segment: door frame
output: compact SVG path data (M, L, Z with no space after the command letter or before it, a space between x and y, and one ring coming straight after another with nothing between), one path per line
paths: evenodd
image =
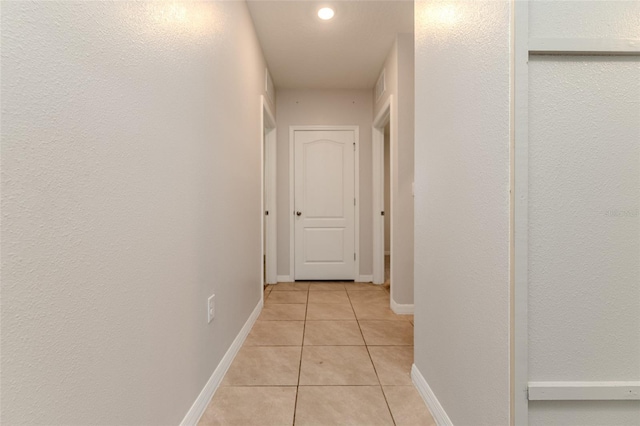
M372 202L373 210L373 284L384 284L385 252L384 248L385 242L385 217L379 214L384 210L386 215L390 214L393 219L394 179L393 147L395 143L394 133L395 125L392 114L393 102L393 97L391 94L374 119L372 129L372 178L373 198ZM385 211L384 189L385 180L384 175L384 128L388 123L390 127L390 148L389 152L390 176L390 212ZM390 220L390 247L392 247L393 237L393 220ZM390 276L393 276L393 269L394 257L391 255L390 270ZM393 295L393 280L390 280L391 286L391 295Z
M260 98L261 118L261 124L260 128L261 134L261 206L260 210L261 236L261 254L260 258L261 286L265 286L265 276L267 284L277 284L277 244L276 177L276 121L270 105L262 94ZM266 254L266 274L264 259Z
M359 137L359 125L291 125L289 128L289 209L291 213L289 215L289 236L290 234L289 248L290 258L289 262L290 266L289 271L291 281L295 281L295 222L294 218L295 212L295 157L294 153L295 145L295 131L339 131L350 130L354 131L355 150L354 157L354 195L356 200L355 204L354 221L354 247L356 258L354 268L354 280L358 281L360 274L360 202L359 179L359 152L360 148Z

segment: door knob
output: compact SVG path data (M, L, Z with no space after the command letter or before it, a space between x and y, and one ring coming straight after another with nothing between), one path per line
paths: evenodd
M296 214L297 216L301 216L302 213L299 211L297 211Z

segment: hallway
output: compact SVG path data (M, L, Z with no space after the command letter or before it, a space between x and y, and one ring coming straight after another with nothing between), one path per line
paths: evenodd
M265 303L261 314L200 421L199 425L399 425L436 425L411 381L410 372L413 361L413 315L396 315L389 308L389 287L360 283L304 283L296 282L266 286Z
M1 1L0 260L0 425L333 425L550 426L640 426L640 1L429 0L335 1L118 1ZM321 143L317 157L296 147L296 131L334 131L340 127L358 130L353 151ZM314 218L349 218L332 239L307 233L319 248L303 252L302 223ZM354 266L332 278L357 282L289 282L330 278L322 274L297 275L296 260L310 263L325 259ZM341 194L340 202L323 203L296 195L296 184L310 194ZM388 249L391 290L362 283L385 281L383 255ZM304 175L298 166L306 160L316 173ZM335 8L332 20L317 15L325 7ZM388 162L389 190L385 198L383 171Z

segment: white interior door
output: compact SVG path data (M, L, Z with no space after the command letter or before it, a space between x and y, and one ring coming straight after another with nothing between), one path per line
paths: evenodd
M295 163L294 168L295 196L294 204L295 260L295 269L294 274L296 280L355 280L355 185L354 166L355 132L351 130L295 130L294 135L294 149Z

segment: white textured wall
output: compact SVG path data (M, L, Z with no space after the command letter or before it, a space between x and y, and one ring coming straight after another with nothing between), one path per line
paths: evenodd
M2 424L179 424L260 298L260 96L263 87L264 63L245 3L237 2L2 2L2 344ZM206 323L206 298L214 292L217 297L217 319L211 324Z
M416 3L416 97L415 172L416 186L415 211L415 363L455 425L509 425L509 137L510 3L506 1L452 1L420 1Z
M640 60L631 57L609 58L587 57L537 57L529 62L530 73L529 284L529 376L531 381L640 381L640 72ZM564 410L554 409L554 403L537 403L530 406L532 425L555 424L581 424L593 415L592 400L567 405ZM640 400L623 403L601 404L611 424L640 424ZM608 405L619 407L613 411ZM594 418L591 424L599 424Z
M532 381L555 380L640 380L640 78L640 61L636 58L567 57L560 60L549 55L530 60L530 138L529 235L530 377Z
M554 56L533 56L529 62L529 375L530 381L640 381L640 58L624 56ZM530 34L535 37L622 38L640 38L640 1L581 2L537 1L530 5ZM640 401L538 401L529 404L530 425L640 425Z
M577 1L557 0L530 0L529 15L529 37L544 38L638 38L640 30L640 2L633 0L581 0Z
M412 34L398 34L384 64L386 87L385 94L374 104L374 117L383 108L389 97L393 95L392 119L397 125L391 129L395 142L390 147L393 164L391 168L392 177L391 188L394 194L391 218L393 229L391 246L392 258L391 283L393 300L399 304L413 304L414 267L413 263L414 255L414 205L412 186L414 179L414 42Z
M372 95L370 90L278 90L276 102L278 111L277 120L277 179L278 275L290 275L290 222L293 217L289 197L289 125L359 125L360 205L360 274L371 275L373 270L372 255L372 152L371 144L372 134Z

